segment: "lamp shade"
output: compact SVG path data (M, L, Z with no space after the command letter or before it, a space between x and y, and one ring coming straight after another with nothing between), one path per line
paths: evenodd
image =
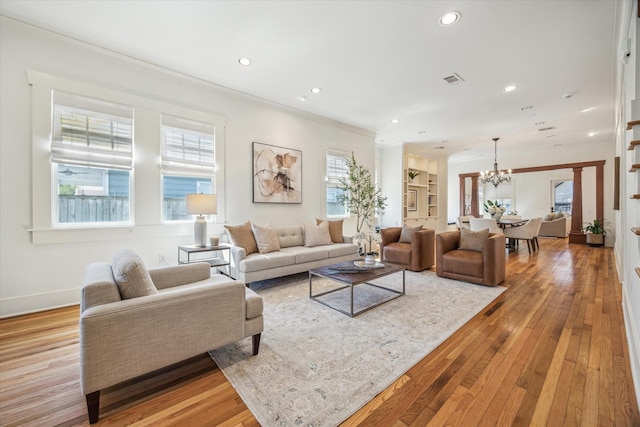
M186 210L187 214L204 215L217 213L217 195L213 194L186 194Z

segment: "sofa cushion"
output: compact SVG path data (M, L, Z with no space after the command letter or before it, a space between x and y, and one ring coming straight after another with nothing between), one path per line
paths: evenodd
M412 238L414 233L422 229L423 226L421 225L414 227L409 227L405 225L405 226L402 227L401 233L398 242L403 243L411 243Z
M295 256L296 264L300 264L314 261L326 259L329 257L329 253L328 248L331 246L318 246L314 247L296 247L286 248L282 250L286 252Z
M247 256L258 251L257 245L251 228L251 224L248 220L246 223L236 226L226 225L224 226L229 236L230 242L234 245L244 248Z
M466 229L461 229L461 234L460 238L459 249L481 252L483 248L484 244L487 240L489 236L489 228L477 231L473 231Z
M263 313L263 301L262 297L257 294L252 290L250 288L246 288L245 291L246 319L252 319L259 316Z
M383 251L383 259L389 262L406 265L411 265L411 245L406 243L395 242L384 246Z
M280 250L280 247L277 235L274 229L270 225L260 226L256 224L252 224L252 230L259 253L263 254Z
M122 299L127 299L150 295L159 293L154 285L148 271L140 257L130 250L122 250L115 253L112 260L112 269L114 278L119 290Z
M290 253L280 250L280 251L263 254L255 253L240 261L239 266L239 270L244 273L252 272L287 266L295 264L296 260L295 254Z
M447 251L442 257L443 270L450 273L481 278L483 277L483 264L482 253L476 251L460 250Z
M319 224L309 223L305 223L304 225L305 241L304 246L309 247L324 245L332 243L331 238L329 231L329 225L327 221L325 221Z
M550 213L546 215L543 219L545 221L550 221L554 219L555 214L554 213Z
M344 243L343 232L343 220L323 220L317 218L315 223L319 224L324 221L327 221L329 224L329 231L332 243Z
M283 248L297 246L304 246L304 238L303 229L301 226L294 225L288 226L274 227L278 238L279 244L281 249Z
M354 259L358 253L358 249L357 245L350 243L338 243L328 246L328 256L331 258L339 257L349 255L354 255Z

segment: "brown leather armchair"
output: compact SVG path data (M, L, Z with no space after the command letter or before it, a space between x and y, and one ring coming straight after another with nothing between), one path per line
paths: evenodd
M416 231L411 238L411 243L399 242L402 227L392 227L380 230L381 236L380 250L381 260L399 264L405 265L408 270L415 271L421 271L432 267L435 262L435 230L428 229L424 229Z
M490 286L496 286L505 279L505 235L496 233L490 233L488 238L484 243L482 251L476 251L459 249L461 231L452 231L436 234L436 272L438 276Z

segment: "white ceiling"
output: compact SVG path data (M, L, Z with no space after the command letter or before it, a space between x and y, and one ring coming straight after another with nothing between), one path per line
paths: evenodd
M615 51L615 17L618 0L454 1L23 1L1 0L1 14L135 58L285 106L326 117L375 132L377 145L414 143L427 154L450 155L452 162L493 155L493 137L499 137L498 154L544 149L595 141L610 144L614 137L614 66L622 54ZM460 11L462 19L450 28L438 25L438 17L450 10ZM442 79L456 72L465 82L451 85ZM254 62L248 67L240 66L236 60L246 56ZM519 88L508 94L502 89L511 83ZM322 87L322 93L313 95L311 87Z

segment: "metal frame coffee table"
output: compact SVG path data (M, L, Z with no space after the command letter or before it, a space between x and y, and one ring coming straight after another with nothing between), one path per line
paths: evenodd
M309 295L311 299L335 310L352 317L406 294L405 293L405 268L401 265L385 262L383 268L374 268L355 273L351 272L343 272L336 269L336 267L345 267L350 265L354 266L354 261L350 261L309 270ZM391 296L375 304L363 308L354 313L354 287L361 284L365 284L372 286L391 292ZM318 297L339 291L350 287L350 311L346 311L318 298ZM370 281L402 271L402 291L400 291L377 284L369 283ZM329 279L345 285L343 286L313 295L313 277L320 277Z

